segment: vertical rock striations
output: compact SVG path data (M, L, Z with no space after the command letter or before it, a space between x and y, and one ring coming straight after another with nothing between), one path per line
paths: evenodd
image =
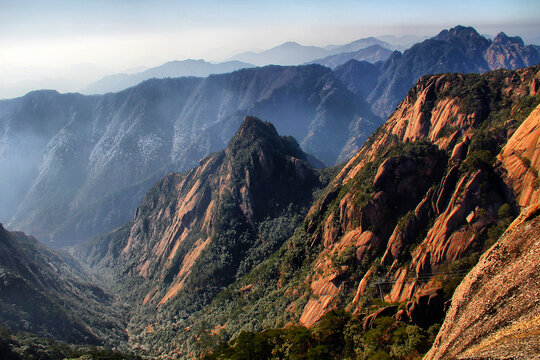
M311 276L306 279L313 293L300 318L302 324L311 325L329 309L343 306L361 312L371 296L368 284L384 278L384 299L389 302L401 302L413 300L417 294L452 283L466 272L486 245L496 240L497 234L511 216L513 203L524 207L535 199L537 187L535 181L538 144L536 104L540 101L535 87L540 77L538 66L513 72L507 71L492 72L481 75L441 75L422 78L383 126L375 132L350 162L342 169L325 194L310 210L305 226L314 243L322 243L323 249L312 264L315 268ZM341 259L351 246L357 257L343 266L329 259ZM515 149L529 160L524 162L514 154ZM500 150L500 163L494 160ZM357 291L353 290L353 283L358 283ZM453 290L447 287L445 297ZM505 180L514 187L512 192Z
M138 207L132 222L93 242L78 248L77 255L85 260L97 271L113 271L119 288L142 310L134 312L135 319L130 331L137 334L141 333L156 311L168 314L172 311L187 315L207 304L221 289L245 274L279 247L291 234L299 219L298 214L311 202L313 190L320 185L316 172L309 164L305 155L293 137L280 137L273 125L252 117L246 117L225 150L213 154L203 159L199 166L184 174L170 174L154 186Z

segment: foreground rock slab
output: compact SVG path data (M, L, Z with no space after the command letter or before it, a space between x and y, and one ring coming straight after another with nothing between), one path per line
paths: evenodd
M479 262L467 276L457 289L452 299L452 303L443 325L432 348L424 359L428 360L443 359L535 359L540 358L540 290L540 203L528 208L514 222L496 244L483 255Z

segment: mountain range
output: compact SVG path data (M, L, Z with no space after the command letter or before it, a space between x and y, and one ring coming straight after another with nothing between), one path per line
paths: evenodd
M535 345L538 287L537 235L540 196L539 173L540 65L511 70L482 71L538 62L537 50L501 33L492 42L470 28L455 27L376 64L352 60L333 69L319 65L267 66L200 78L152 79L120 92L96 96L41 91L0 103L0 164L4 170L2 198L2 217L12 217L10 228L30 229L56 246L79 244L67 253L49 248L27 234L0 228L0 317L13 332L21 330L62 341L110 346L142 356L219 359L230 358L398 358L496 357L534 357L540 349ZM0 350L17 360L43 350L49 358L79 357L85 354L53 345L25 346L25 334L13 336L0 327ZM391 113L385 122L375 114ZM399 105L388 110L400 95Z
M383 61L387 59L392 53L392 51L377 44L365 48L354 51L348 52L344 52L311 61L308 63L315 63L332 68L334 68L347 62L352 59L360 61L366 61L371 63L375 63L379 61Z
M375 114L384 117L388 116L405 95L409 88L423 75L447 72L476 73L503 68L516 69L520 67L535 65L540 61L540 52L532 45L524 46L523 42L507 36L502 32L492 41L478 34L474 28L458 26L449 30L444 30L434 37L413 46L402 53L395 52L387 61L378 65L378 82L367 98ZM521 66L516 64L525 64Z
M306 46L293 42L288 42L264 51L258 52L247 52L235 55L229 60L235 60L254 64L258 66L262 66L271 64L278 65L297 65L309 62L319 63L313 59L319 59L342 53L358 52L358 51L372 46L377 45L385 49L394 49L394 47L388 43L373 37L360 39L343 45L330 45L323 48L314 46ZM366 58L362 58L362 60L374 59L372 54L366 55ZM364 53L358 53L357 56L362 56ZM384 56L382 51L379 57Z
M184 171L196 165L199 159L222 148L234 133L243 116L252 115L271 121L279 132L294 136L306 152L310 153L329 166L349 159L360 147L370 134L395 107L415 81L424 74L449 71L478 72L506 65L513 67L535 64L540 59L535 48L500 33L493 41L481 37L473 28L457 27L414 46L403 53L394 52L388 60L374 64L352 60L332 70L318 65L287 67L273 66L240 70L232 73L199 78L153 79L120 92L97 96L84 96L77 94L59 94L53 91L37 91L18 99L0 101L0 164L7 170L1 180L3 188L10 189L0 195L0 218L11 227L23 230L55 245L71 245L84 240L94 234L107 231L129 220L137 204L152 184L171 170Z
M171 61L159 66L148 69L141 72L130 74L121 74L109 75L85 87L81 92L85 94L101 94L111 92L117 92L136 85L146 80L153 78L184 77L189 76L202 77L206 77L212 74L218 74L227 73L244 68L254 67L254 65L237 61L231 61L214 64L203 60L188 59L180 61Z
M357 326L359 336L365 336L387 316L385 325L393 330L405 323L424 337L437 330L444 318L444 305L467 272L474 267L482 253L491 247L521 210L538 203L538 113L539 66L515 71L498 71L477 75L447 74L422 77L385 124L376 131L356 155L343 167L323 171L310 168L306 156L292 139L278 136L273 126L254 118L246 118L226 149L203 159L198 167L185 174L171 174L156 185L141 202L132 221L105 236L78 247L73 253L99 274L113 273L115 290L141 306L133 312L129 325L130 343L136 348L191 357L209 351L223 341L214 355L235 353L247 331L257 337L258 331L294 324L313 329L314 342L321 326ZM260 335L265 356L283 347L295 346L284 333ZM346 348L332 342L324 343L327 358L347 357ZM423 350L419 342L416 348L400 349L402 358ZM369 358L385 346L383 341L378 347L359 350ZM363 348L346 337L344 328L332 328L335 334L343 333L341 341ZM515 316L532 317L535 307ZM346 309L354 316L330 312L336 309Z
M6 175L2 177L2 186L13 190L2 194L2 219L12 219L9 226L24 230L56 245L70 245L117 226L130 219L137 204L152 184L171 170L184 171L196 165L201 158L221 148L234 133L244 115L252 114L271 120L279 131L295 136L303 147L325 163L332 164L338 159L350 135L364 139L381 121L370 113L368 105L348 90L330 70L319 65L300 67L270 67L247 69L223 75L213 75L206 78L186 78L150 80L126 91L100 96L62 95L52 91L33 92L21 98L0 102L2 147L0 157ZM349 128L352 122L358 125L353 129Z
M330 45L323 48L310 46L304 46L294 42L288 42L268 50L259 53L249 52L236 55L230 61L214 64L201 59L197 60L190 59L179 61L172 61L137 73L109 75L85 87L81 92L85 94L100 94L120 91L138 84L143 81L153 78L162 78L188 76L205 77L211 74L221 74L256 66L246 60L251 60L259 66L273 65L299 65L305 63L315 63L333 68L346 62L351 59L373 62L384 60L390 56L392 45L378 39L371 37L354 41L344 45Z

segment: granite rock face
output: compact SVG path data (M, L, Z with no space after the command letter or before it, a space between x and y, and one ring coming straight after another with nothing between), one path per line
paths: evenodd
M540 265L538 260L540 255L540 206L538 203L527 208L519 218L515 220L499 241L482 256L479 262L456 289L444 323L432 348L424 359L479 359L536 358L540 352L538 337L540 330L540 277Z
M498 157L507 171L507 180L511 185L517 195L517 202L520 207L525 207L540 202L540 179L538 171L540 168L540 105L530 115L520 126L511 137L501 152Z
M369 284L380 278L385 279L384 299L389 302L407 302L464 274L459 270L470 260L470 253L480 254L487 238L495 235L491 229L501 225L514 203L516 212L534 201L537 189L532 182L538 169L536 152L538 137L536 133L538 96L536 87L540 74L538 66L516 71L489 72L482 75L440 75L422 78L383 126L374 133L358 153L341 171L330 185L325 195L313 205L308 215L306 230L315 242L324 246L313 263L315 270L308 280L314 295L306 304L301 320L306 325L314 324L326 311L343 305L356 312L363 312L362 298L369 295ZM488 108L480 99L476 107L469 107L466 98L476 93L473 83L481 87L487 103L493 98L492 90L505 98L505 106ZM346 267L337 267L330 259L342 259L351 247L356 250L357 262L353 273ZM349 294L351 283L358 283L354 298L348 304L339 299ZM527 158L528 167L510 150L515 148ZM419 321L423 323L422 316L408 314ZM480 125L490 129L488 134L480 129ZM524 100L533 102L527 107L522 104ZM500 151L499 161L495 160L496 151ZM372 263L380 256L380 262ZM439 294L440 299L448 295Z

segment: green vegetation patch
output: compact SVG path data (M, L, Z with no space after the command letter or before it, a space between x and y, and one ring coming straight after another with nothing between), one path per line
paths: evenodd
M209 360L230 359L326 359L420 359L423 354L427 352L434 340L438 330L439 323L425 330L420 327L399 322L390 317L380 317L375 320L372 328L364 329L362 317L355 316L341 310L328 312L313 328L307 328L300 326L291 326L280 329L272 329L260 332L243 332L234 340L220 343L213 352L208 354L203 358Z

